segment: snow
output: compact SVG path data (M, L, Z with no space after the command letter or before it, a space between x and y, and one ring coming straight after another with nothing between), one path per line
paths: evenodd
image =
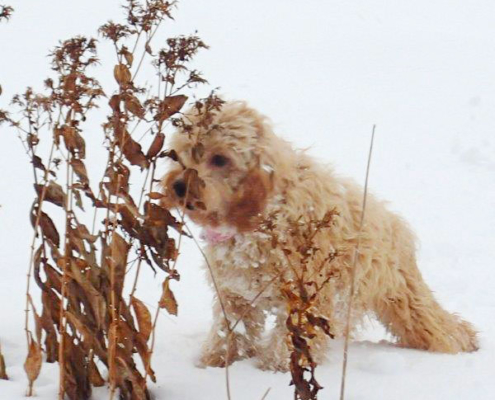
M417 0L413 2L392 2L385 0L327 1L307 0L303 2L283 0L236 2L229 0L183 1L166 31L173 33L198 32L212 48L198 56L196 64L214 87L219 86L226 97L246 100L272 118L277 132L325 162L331 162L340 173L363 180L371 127L378 124L370 181L372 192L386 200L409 221L421 242L419 260L423 274L443 305L472 322L480 332L481 349L477 353L449 356L393 347L377 322L372 320L350 347L346 400L495 399L495 295L495 245L495 26L493 22L495 3L488 0ZM0 400L23 399L27 383L22 366L26 352L23 328L25 280L31 233L27 215L33 195L30 166L15 135L2 127L0 153L0 269L0 340L11 380L0 382ZM198 369L194 365L211 319L211 295L200 267L201 256L191 241L185 241L178 266L183 279L172 287L179 302L179 318L161 314L158 326L159 333L153 365L159 381L151 390L157 399L191 399L217 400L226 398L224 369ZM39 88L43 78L50 73L46 53L61 39L78 34L91 34L107 19L119 20L118 2L52 0L48 2L24 2L10 1L16 10L10 23L0 25L1 45L0 83L5 93L0 98L1 109L12 95L30 84ZM233 400L260 399L269 387L268 399L290 399L289 375L259 371L250 360L236 363L229 369ZM328 362L317 369L317 377L324 388L320 398L338 399L343 342L334 340ZM55 365L45 364L34 388L38 399L56 399L58 370ZM161 282L149 273L140 282L137 295L153 310L160 295ZM103 158L98 121L91 127L90 151ZM111 69L102 72L104 86L111 87ZM105 388L94 391L95 400L109 398ZM87 166L95 177L102 173L94 166ZM103 61L112 59L112 51L102 54Z

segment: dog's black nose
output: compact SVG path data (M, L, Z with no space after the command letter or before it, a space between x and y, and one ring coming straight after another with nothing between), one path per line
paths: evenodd
M186 185L182 180L178 180L173 184L173 188L178 197L184 197L186 194L186 189L187 191Z

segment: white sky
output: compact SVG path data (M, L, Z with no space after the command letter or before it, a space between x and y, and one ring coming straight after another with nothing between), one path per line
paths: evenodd
M325 0L183 0L175 13L176 21L166 24L163 35L198 32L211 49L200 54L195 63L214 87L219 87L227 98L247 100L273 120L277 132L301 147L311 147L310 154L334 165L338 171L362 181L371 126L377 123L377 135L370 182L373 192L387 200L409 220L421 241L422 269L443 302L475 322L482 332L484 350L465 363L419 356L398 361L405 368L392 378L371 373L369 365L376 367L387 361L364 352L365 362L352 371L371 389L366 395L355 386L355 399L402 398L401 387L411 391L422 390L424 398L468 398L471 388L479 389L477 400L495 398L495 385L482 380L495 353L494 299L495 215L495 2L489 0L419 0L413 1L365 0L359 1ZM10 22L0 24L0 80L4 93L0 98L0 108L5 108L11 96L30 85L40 89L42 80L50 73L47 54L59 41L78 34L94 35L97 28L109 19L120 20L119 0L2 0L16 9ZM22 310L22 290L31 233L27 215L33 196L30 165L15 134L2 127L0 131L0 260L4 280L0 282L0 302ZM200 339L183 339L184 329L200 338L207 330L210 296L196 266L199 260L193 246L185 245L184 276L178 294L183 313L177 322L163 318L164 331L173 329L175 346L187 345L195 352ZM205 398L223 385L223 376L212 370L201 373L191 369ZM112 88L113 53L105 43L101 43L102 67L97 74L106 88ZM7 327L0 323L0 336L15 348L21 318L13 313ZM88 124L89 151L101 156L101 133L98 120ZM242 363L237 375L238 399L247 399L251 387L240 379L253 368ZM258 375L256 395L259 399L271 379L281 388L285 377ZM177 378L176 398L187 399L188 383ZM22 350L10 354L12 362L19 360L18 378L22 376ZM321 382L331 388L336 385L335 368ZM159 293L159 283L150 281L149 302ZM423 381L424 387L409 383L412 379ZM382 391L393 379L398 385ZM87 165L96 174L100 165ZM408 367L415 373L408 377Z

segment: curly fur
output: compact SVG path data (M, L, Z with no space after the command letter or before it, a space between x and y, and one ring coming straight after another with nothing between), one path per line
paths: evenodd
M178 154L184 166L196 170L204 185L196 195L205 207L197 208L187 199L179 198L173 188L174 183L184 178L184 168L177 165L162 179L169 206L186 207L186 212L193 221L210 230L227 229L234 233L221 242L208 242L205 250L231 321L244 316L231 346L228 360L232 361L246 357L257 356L260 368L285 371L288 367L289 352L286 327L287 307L277 284L273 284L251 305L252 300L272 278L288 269L279 249L274 249L265 234L256 230L262 218L276 211L276 231L282 238L292 222L304 214L320 218L333 208L339 212L333 228L318 234L315 239L322 255L338 248L341 254L331 265L338 279L332 280L320 297L317 306L319 313L327 318L336 334L342 333L343 317L352 268L352 253L357 241L363 189L350 180L339 177L328 167L319 164L303 152L294 150L289 144L274 134L266 118L242 102L228 102L215 115L209 129L194 124L200 117L191 111L187 117L194 127L189 133L177 131L170 145ZM385 204L369 196L355 276L356 282L353 323L357 323L364 313L373 312L401 346L445 353L454 353L477 350L476 334L469 323L443 309L435 299L417 267L415 237L404 220L387 209ZM208 366L224 366L226 358L226 326L217 298L213 307L214 324L203 348L201 363ZM312 357L319 363L324 357L327 340L322 333L311 342ZM264 332L266 316L270 314L276 315L275 327L269 332ZM220 154L228 159L227 166L212 165L212 156Z

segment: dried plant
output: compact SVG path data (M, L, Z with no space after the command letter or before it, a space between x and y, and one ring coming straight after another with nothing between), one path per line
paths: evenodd
M178 308L170 283L181 278L175 267L183 227L160 202L162 195L155 190L157 161L174 155L162 150L167 127L183 123L178 117L188 97L180 92L206 82L198 71L187 68L197 51L207 46L195 35L167 39L165 48L153 51L153 40L162 22L170 18L175 2L128 0L125 7L126 21L122 24L107 22L98 32L114 46L117 61L113 68L117 88L109 98L109 114L103 128L108 157L102 178L95 191L86 169L86 162L97 163L86 148L85 122L106 95L95 77L88 74L98 63L96 39L79 37L64 41L51 53L52 67L56 76L45 80L45 91L42 95L29 88L22 95L14 96L12 112L0 111L0 120L16 128L32 163L36 198L31 209L31 221L34 230L26 293L26 316L25 327L28 350L25 367L29 382L28 396L33 394L33 384L41 370L42 350L46 353L47 362L60 362L59 399L90 399L92 387L106 384L101 368L106 369L112 399L118 391L120 399L149 399L146 379L156 380L151 361L158 310L154 320L145 304L135 296L142 264L164 273L163 292L157 306L176 316ZM137 76L147 58L159 76L156 88L139 86ZM31 276L42 290L42 312L38 314L31 299ZM126 301L124 288L129 269L135 262L137 266L130 295ZM141 182L141 191L137 201L131 192L131 180ZM195 102L196 107L207 107L216 97L213 93L209 98ZM179 233L179 245L170 234L170 228ZM33 334L29 324L31 310L34 317L35 327ZM137 365L134 354L140 355L143 371ZM86 223L92 213L93 226L90 230ZM4 7L1 12L8 18L9 10ZM142 149L147 140L147 151ZM103 213L99 223L98 212Z
M13 11L14 11L12 7L3 5L0 5L0 21L1 23L4 19L8 21ZM0 346L0 379L7 380L9 379L7 374L5 362L4 357L1 350L1 343ZM0 121L2 120L2 116L5 114L1 109L0 111ZM0 84L0 96L2 93L2 88Z
M332 210L320 218L310 218L303 216L291 223L286 236L282 238L278 233L276 212L270 215L258 226L258 231L265 233L270 239L274 251L282 251L282 256L286 259L289 271L282 271L271 278L251 300L248 305L254 305L261 295L273 285L280 285L280 289L287 300L288 316L286 323L288 330L287 340L291 351L290 356L290 370L292 379L290 383L295 388L294 395L295 400L316 400L318 393L322 388L315 377L316 364L311 354L311 343L319 335L325 335L334 338L330 324L326 317L318 314L317 305L321 291L335 276L335 272L332 268L332 261L340 255L337 250L322 255L321 250L316 243L317 235L332 227L335 218L338 214L336 210ZM208 268L217 297L218 296L228 333L225 366L227 399L232 399L229 375L229 356L236 328L246 315L240 315L233 323L225 308L221 293L218 288L214 273L205 254L197 241L193 236L194 241L201 253ZM267 397L270 388L264 394L263 399ZM314 268L308 268L311 263ZM192 232L186 227L191 236ZM245 311L249 310L248 306Z
M92 387L109 383L111 399L118 393L121 399L150 399L146 379L156 380L151 363L160 308L177 316L178 306L170 284L181 279L176 264L182 237L185 233L184 215L177 221L161 202L163 195L155 189L157 161L168 157L180 163L176 153L163 150L166 128L179 127L187 133L193 129L192 122L180 112L189 98L181 91L206 82L199 72L187 66L199 50L207 47L197 35L168 38L164 49L152 50L153 41L162 22L170 18L175 2L126 0L124 23L108 22L99 29L101 36L113 45L117 62L112 68L117 87L109 97L109 114L103 126L105 145L108 154L102 178L96 186L92 185L85 166L91 155L86 148L84 123L106 95L97 80L88 73L98 64L96 39L79 37L62 42L51 54L55 79L45 79L45 94L39 94L30 89L13 99L14 112L0 111L0 120L16 128L32 163L36 198L31 209L31 220L34 231L26 292L26 314L25 327L28 350L25 367L29 382L28 395L32 395L34 382L40 373L43 351L48 362L58 361L60 366L59 399L90 399ZM331 265L338 251L323 255L315 242L316 235L332 226L335 214L334 210L321 218L302 217L292 223L284 238L276 235L277 216L272 214L258 229L270 235L274 249L281 249L290 271L276 276L251 300L253 304L269 286L277 281L288 304L287 339L290 350L290 368L296 399L315 400L321 387L315 377L316 365L311 354L312 342L320 335L334 337L327 317L318 314L316 304L322 288L334 278ZM136 295L142 265L164 272L162 290L155 317ZM193 109L201 116L196 123L207 130L212 121L212 114L222 106L222 101L213 92L208 98L193 102ZM155 88L140 87L137 79L146 59L150 60L159 78ZM193 199L195 190L204 184L194 169L186 170L187 189ZM42 290L42 312L38 314L31 298L31 276ZM228 346L242 317L233 323L223 311L229 334ZM127 300L124 287L131 265L136 271ZM141 189L138 197L130 192L131 182L139 181ZM1 7L0 19L9 17L11 8ZM226 363L227 397L231 399L227 358ZM34 334L29 325L31 310L35 321ZM134 354L139 355L143 368L137 366ZM170 228L177 232L178 241L171 237ZM87 224L88 219L94 221L90 230ZM0 378L3 358L0 354Z
M335 276L335 271L332 267L332 262L338 255L338 251L334 250L326 254L322 254L316 242L317 235L332 227L337 212L334 210L327 213L321 218L302 216L296 220L291 222L285 237L280 237L277 233L277 217L276 213L267 218L260 228L261 232L267 233L271 238L273 250L280 248L290 270L280 276L282 293L287 300L288 316L286 322L290 352L290 360L291 384L295 387L294 398L301 400L312 400L317 399L317 394L322 388L315 377L316 364L311 353L312 343L320 337L325 335L333 338L332 328L326 316L318 314L317 302L321 291Z
M14 10L11 6L1 5L0 6L0 22L3 20L9 20Z
M9 20L14 10L11 6L1 5L0 6L0 22ZM2 93L2 88L0 84L0 96ZM1 117L1 109L0 111L0 119Z
M9 20L14 10L11 6L1 5L0 6L0 22ZM2 93L2 88L0 84L0 96ZM0 119L1 117L1 113L2 111L0 109Z
M8 380L9 378L7 374L5 361L2 353L1 344L0 345L0 379L4 380Z

